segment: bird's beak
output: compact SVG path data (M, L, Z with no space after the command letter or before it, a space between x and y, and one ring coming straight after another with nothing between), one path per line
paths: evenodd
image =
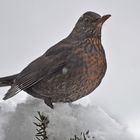
M106 15L102 16L100 19L99 17L98 24L102 25L110 16L111 18L111 15Z

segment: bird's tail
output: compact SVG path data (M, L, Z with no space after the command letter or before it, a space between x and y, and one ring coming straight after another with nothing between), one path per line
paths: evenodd
M0 78L0 87L7 86L11 86L13 84L14 80L18 74L10 76Z
M16 78L18 74L15 75L9 76L1 78L0 79L0 87L8 86L12 86L11 87L5 95L3 99L4 100L6 100L12 97L18 93L18 91L17 93L15 89L17 88L14 86L14 81Z

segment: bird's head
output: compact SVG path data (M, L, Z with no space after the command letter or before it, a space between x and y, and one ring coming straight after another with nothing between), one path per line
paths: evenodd
M85 37L84 36L88 37L89 35L89 37L93 36L91 37L101 36L101 31L103 23L112 15L107 15L101 16L98 14L90 11L85 13L79 18L79 19L75 26L73 31L72 32L73 35L76 36L83 37L81 36Z

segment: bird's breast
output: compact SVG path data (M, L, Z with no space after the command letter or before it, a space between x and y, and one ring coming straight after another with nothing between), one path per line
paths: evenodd
M83 66L81 72L82 70L82 74L85 80L86 83L87 81L90 86L87 87L91 88L95 88L101 81L105 74L107 65L106 64L106 59L104 50L102 46L101 41L100 39L90 38L89 38L85 40L82 45L77 52L77 53L82 60L84 65Z

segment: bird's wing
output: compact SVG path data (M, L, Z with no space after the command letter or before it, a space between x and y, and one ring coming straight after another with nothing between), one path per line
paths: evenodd
M70 52L72 52L71 47L66 47L68 48L62 47L54 49L55 48L50 49L43 55L28 65L18 76L16 80L12 90L16 93L17 93L22 90L24 90L30 87L35 84L41 80L45 77L50 78L55 72L55 74L59 72L63 69L64 66L68 64L69 65L71 64L72 68L75 65L77 65L76 61L77 61L79 65L79 61L78 57L77 57Z
M25 74L24 72L20 73L22 74L18 76L20 77L17 77L16 82L17 85L20 90L23 90L28 88L35 84L41 80L45 77L45 78L48 77L48 78L54 73L55 73L61 69L63 69L61 68L65 65L65 61L64 60L60 62L56 62L58 61L56 60L50 62L49 60L48 62L44 63L37 64L38 69L34 70L36 71L31 71L30 69L30 72ZM30 64L30 66L26 68L26 72L28 69L29 67L29 70L32 66ZM52 63L55 65L50 64Z
M64 63L64 61L61 61L57 63L56 59L50 60L49 59L45 62L46 57L45 59L44 56L43 56L39 58L34 61L30 64L20 73L19 74L14 81L14 83L5 95L4 100L8 99L12 97L22 90L24 90L30 87L35 84L41 80L45 77L45 78L47 77L49 78L52 74L57 72L58 71L63 67Z

